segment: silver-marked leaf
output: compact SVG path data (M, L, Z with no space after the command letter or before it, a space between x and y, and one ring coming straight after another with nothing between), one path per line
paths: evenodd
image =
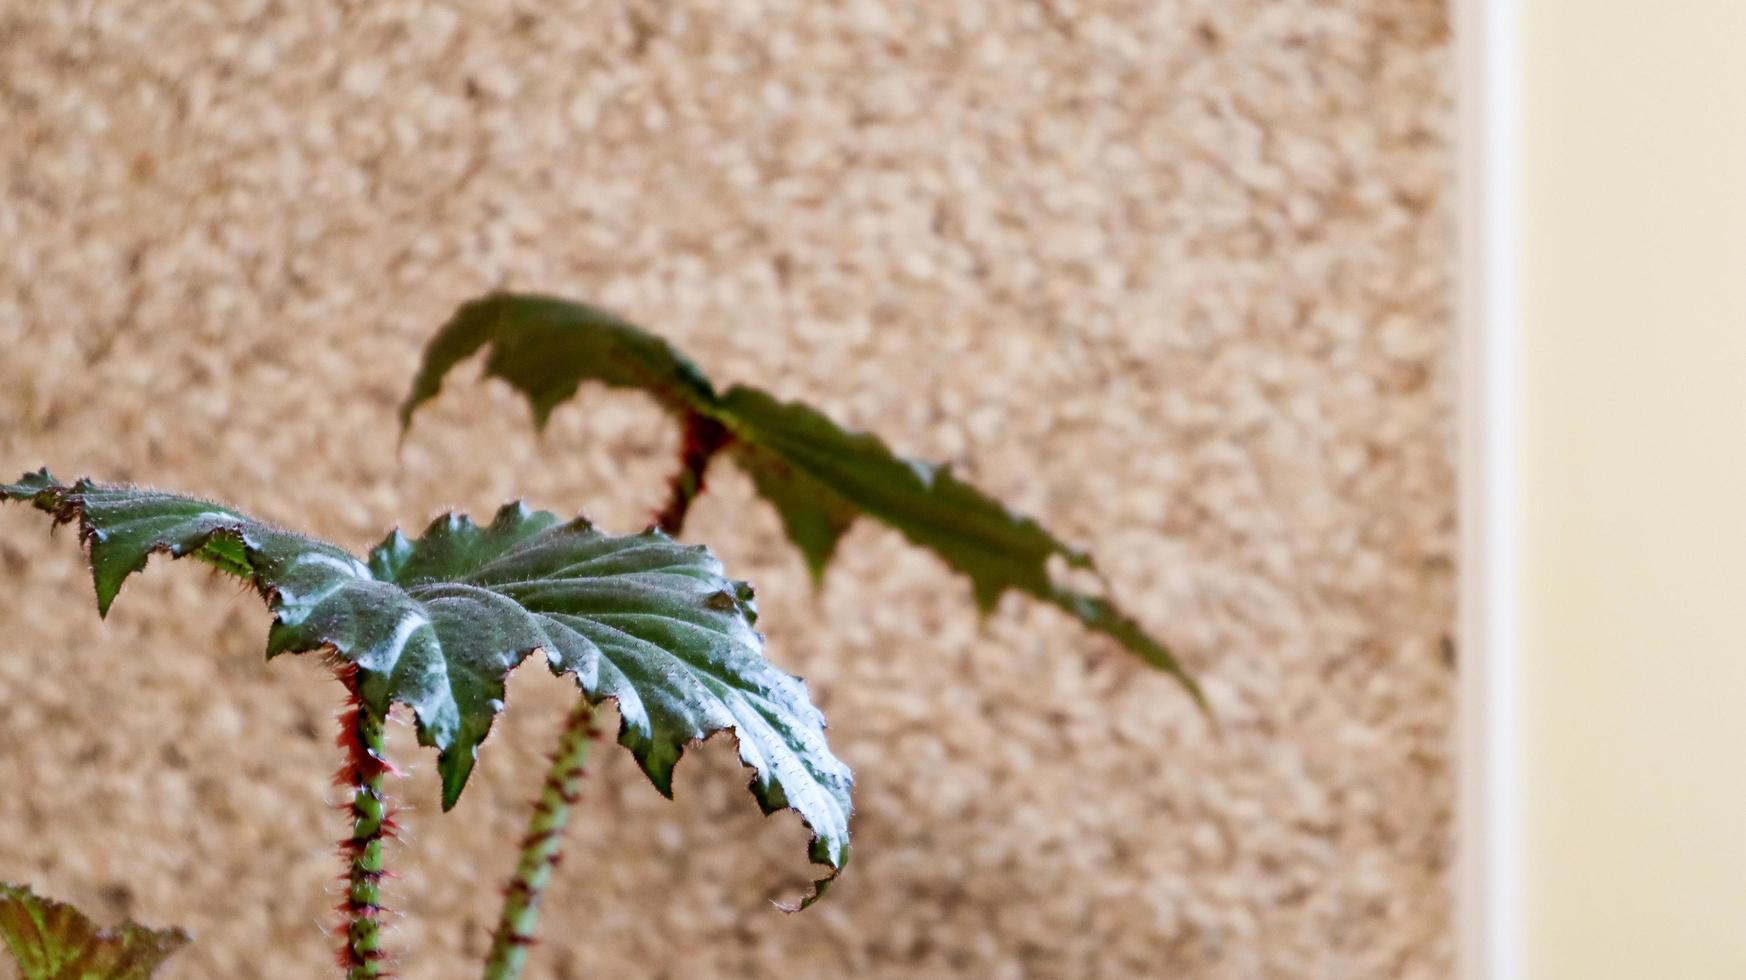
M151 929L127 921L114 928L101 928L71 905L37 896L24 886L0 882L0 938L17 964L20 980L148 980L164 961L191 942L187 933L179 929Z
M363 560L336 546L275 528L209 501L161 491L80 481L65 487L44 470L0 487L0 499L31 502L61 523L77 522L89 553L100 611L106 614L124 581L158 552L195 558L251 582L272 611L267 655L326 650L359 667L359 694L378 712L397 702L413 709L420 743L438 748L445 810L455 804L504 699L507 673L536 648L554 673L572 675L589 700L616 699L622 719L620 738L662 794L670 795L673 766L688 745L718 731L733 731L742 761L754 771L750 787L765 812L794 808L813 830L812 859L839 871L848 856L851 776L825 743L823 715L811 704L804 684L765 661L750 586L728 578L707 548L680 544L657 530L626 536L605 535L588 523L509 503L484 527L453 513L437 519L416 539L394 531Z
M674 492L694 496L713 453L728 454L748 473L759 493L775 508L789 537L803 555L815 579L821 577L843 533L864 515L889 525L969 579L978 606L986 613L1008 589L1051 603L1172 676L1204 707L1200 689L1168 649L1107 598L1081 592L1058 581L1048 565L1057 560L1069 568L1092 569L1091 557L952 474L947 467L896 455L875 435L848 430L806 404L782 401L756 388L738 385L718 394L695 365L661 339L595 307L539 295L495 294L466 304L428 343L419 374L400 411L403 424L439 391L443 377L461 361L482 348L489 350L485 373L506 380L530 401L538 425L586 380L644 390L687 425L687 432L722 432L700 454L689 437Z

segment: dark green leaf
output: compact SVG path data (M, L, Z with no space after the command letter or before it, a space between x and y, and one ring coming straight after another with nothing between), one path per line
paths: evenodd
M971 579L979 607L989 611L1005 590L1010 588L1045 597L1052 586L1046 563L1056 554L1075 567L1089 567L1089 558L1053 537L1032 519L1015 514L974 487L956 478L948 468L894 455L877 437L844 429L822 414L800 403L779 401L756 389L735 386L720 400L727 424L736 437L729 450L783 515L790 533L820 575L835 538L855 515L868 514L896 529L914 543L935 552ZM821 533L810 529L816 523L829 529Z
M759 493L775 507L791 540L801 550L815 578L821 577L842 535L858 516L873 516L969 578L978 606L986 612L1010 589L1053 604L1173 676L1200 702L1201 692L1168 649L1107 599L1077 591L1059 582L1048 566L1055 559L1070 568L1092 569L1091 557L1061 541L1031 518L1019 515L941 466L899 456L874 435L847 430L808 405L781 401L758 389L738 385L718 395L695 366L660 339L596 308L544 296L499 294L469 303L432 338L416 381L400 412L404 423L439 390L442 377L466 356L488 346L487 374L507 380L528 398L539 423L586 380L645 390L685 422L706 417L729 432L723 449L750 475Z
M128 921L112 929L101 928L72 906L36 896L26 887L0 882L0 936L18 964L20 980L147 980L165 960L191 942L187 933L179 929L153 930Z
M64 523L77 521L89 552L101 612L106 612L124 580L158 552L194 557L252 583L273 613L267 654L326 650L358 666L361 696L379 712L398 702L413 709L421 743L439 748L445 810L456 802L504 698L507 673L534 649L542 650L553 673L572 674L590 701L615 698L623 720L619 737L661 792L670 796L673 766L687 745L722 730L735 732L741 758L755 773L750 787L766 812L791 806L812 826L814 859L839 870L847 857L851 776L826 745L823 719L800 682L765 661L750 586L727 578L707 548L679 544L657 530L629 536L604 535L587 522L507 504L485 528L452 513L437 520L416 540L394 531L362 561L338 547L268 526L217 504L160 491L79 481L69 488L42 471L0 488L0 498L32 502Z
M488 344L492 346L485 368L487 375L502 378L524 393L532 405L537 424L543 426L552 409L574 395L582 381L597 381L611 386L644 390L675 411L693 410L713 402L714 391L699 370L664 341L598 308L536 296L499 295L464 304L426 348L424 363L401 414L404 427L416 405L438 394L444 376L455 365ZM552 371L554 361L571 366L567 371Z

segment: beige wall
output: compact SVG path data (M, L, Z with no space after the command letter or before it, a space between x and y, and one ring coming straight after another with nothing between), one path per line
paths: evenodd
M821 596L741 477L724 475L689 529L759 587L775 659L809 678L859 779L856 863L821 907L785 918L765 902L804 881L798 821L760 819L723 744L680 767L677 804L663 801L615 750L592 779L538 958L538 977L1436 977L1448 972L1452 519L1449 437L1446 22L1439 4L1401 0L1050 3L664 4L7 4L0 12L0 465L174 485L364 548L392 522L420 524L446 505L480 512L515 494L632 529L655 503L677 437L648 405L598 394L559 413L541 442L500 387L458 384L398 452L390 418L421 341L457 302L500 283L594 297L664 329L722 378L760 381L961 470L1096 551L1128 602L1202 670L1224 728L1216 738L1174 687L1048 612L1014 601L978 627L965 586L887 532L858 528ZM198 934L174 975L308 978L324 963L338 817L324 806L336 688L313 663L261 663L265 616L254 599L189 567L152 569L100 625L69 534L49 541L37 514L0 512L0 877ZM438 815L430 760L397 731L413 846L395 856L407 977L464 977L476 952L564 696L558 682L527 673L459 809Z
M1586 0L1527 0L1522 20L1522 471L1522 858L1524 975L1537 978L1737 977L1746 974L1746 788L1736 763L1746 739L1746 666L1739 622L1745 606L1746 456L1746 83L1746 6L1726 0L1647 5Z

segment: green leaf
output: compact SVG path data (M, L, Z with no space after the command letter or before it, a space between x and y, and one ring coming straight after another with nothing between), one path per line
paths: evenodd
M516 297L492 296L463 305L426 348L424 364L400 416L404 429L416 405L436 395L447 370L490 343L485 374L503 379L524 393L532 405L537 425L543 427L552 409L574 395L582 381L597 381L609 386L644 390L670 408L682 412L708 406L716 397L710 384L695 365L662 340L605 311L589 306L535 296ZM551 371L553 361L572 366L569 370Z
M1090 556L1060 540L1031 518L1013 512L943 466L899 456L874 435L847 430L808 405L779 400L758 389L739 385L717 394L695 365L659 338L591 306L537 295L498 294L468 303L430 340L416 381L400 411L404 428L417 409L439 392L443 377L468 355L488 347L486 374L504 379L527 397L541 426L552 409L588 380L644 390L688 425L703 417L729 433L721 449L747 472L761 496L774 506L791 541L800 549L815 579L821 578L842 535L859 516L873 517L930 551L969 579L977 604L986 614L1008 589L1027 594L1058 607L1176 678L1204 709L1201 691L1170 651L1107 598L1080 592L1059 581L1048 566L1056 560L1068 568L1095 569Z
M764 660L751 587L728 578L706 547L682 545L656 529L627 537L603 534L588 523L509 503L484 527L454 513L437 519L415 540L395 530L362 561L336 546L278 529L208 501L161 491L80 481L64 487L44 470L0 487L0 499L31 502L61 523L77 522L89 553L101 613L106 613L125 579L159 552L202 561L251 582L273 612L267 655L324 650L358 666L360 696L378 712L397 702L413 709L420 743L438 748L445 810L455 804L504 697L506 674L533 650L541 650L554 674L571 674L591 702L616 699L622 719L619 737L661 793L670 796L673 768L686 746L721 730L734 732L742 761L755 772L750 787L765 812L796 809L814 832L810 855L839 871L848 855L851 776L826 745L823 718L800 681Z
M997 501L952 475L950 468L896 456L877 437L844 429L804 403L779 401L757 389L735 387L721 399L726 423L737 438L730 450L769 500L775 501L792 538L807 554L815 575L821 575L838 537L855 516L867 513L899 531L913 543L933 551L971 579L979 608L988 611L1009 587L1043 598L1052 587L1046 562L1057 554L1074 567L1090 567L1090 558L1052 536L1033 519L1012 513Z
M153 930L128 921L113 929L100 928L73 906L36 896L27 887L0 882L0 935L18 965L20 980L147 980L165 960L191 942L187 933L179 929Z

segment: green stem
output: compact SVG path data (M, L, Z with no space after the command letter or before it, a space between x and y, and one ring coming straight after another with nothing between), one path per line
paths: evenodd
M500 918L486 962L484 980L516 980L522 973L538 922L542 896L560 860L560 839L569 821L571 808L577 802L588 752L599 734L593 723L594 708L583 698L567 719L522 844L518 864L506 892Z
M350 709L342 716L341 746L349 752L335 781L353 792L348 808L353 821L351 836L341 841L341 853L348 858L347 893L340 907L345 918L346 942L338 958L348 980L367 980L387 976L387 955L382 946L381 927L382 900L381 881L385 875L383 849L386 838L394 834L393 816L387 805L384 790L385 775L391 770L385 759L385 716L363 704L358 696L354 668L341 676L352 692Z

